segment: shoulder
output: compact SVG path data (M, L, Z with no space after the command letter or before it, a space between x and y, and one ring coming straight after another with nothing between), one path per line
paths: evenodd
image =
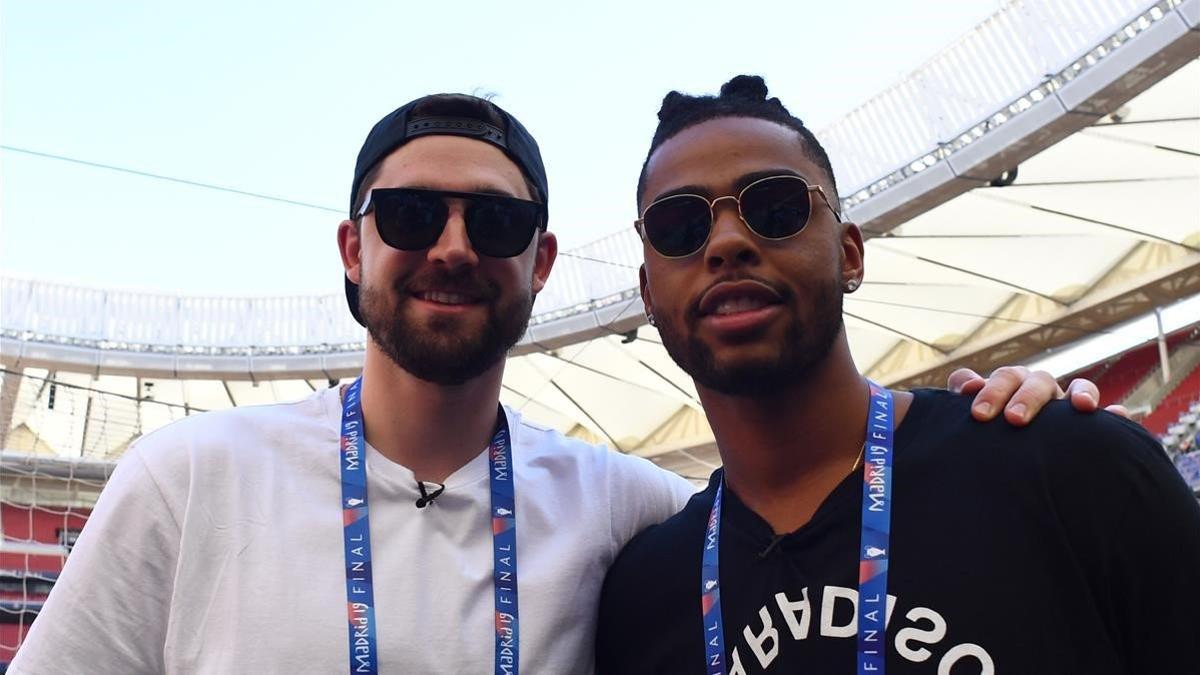
M691 569L689 561L694 558L697 566L702 547L701 543L715 494L715 483L710 481L710 485L703 491L693 494L682 509L661 523L648 527L631 539L618 556L609 572L610 583L615 589L639 579L662 578L662 574L677 574L680 569Z
M540 457L572 457L590 460L608 451L604 445L588 443L580 439L568 436L557 430L540 424L526 418L518 411L508 406L503 406L512 434L515 448L525 453L530 460Z
M1064 401L1053 403L1028 426L1029 434L1042 440L1038 445L1044 454L1044 462L1057 479L1080 485L1090 484L1088 489L1111 490L1110 497L1131 491L1140 492L1151 486L1174 489L1183 487L1182 480L1160 442L1139 424L1108 412L1080 413Z
M695 492L695 488L683 478L658 466L644 458L618 452L600 444L594 444L567 436L558 431L525 419L516 411L505 407L510 425L514 430L514 451L523 455L522 462L529 466L549 469L567 479L576 478L582 481L594 481L599 478L611 483L609 487L620 491L627 489L643 493L647 490L661 493L679 501Z
M920 439L929 436L967 434L983 439L994 439L999 442L1020 440L1024 444L1069 444L1073 447L1082 443L1097 444L1112 448L1160 448L1158 442L1138 424L1104 411L1084 412L1076 411L1067 400L1050 401L1025 427L1014 426L1000 416L988 422L977 422L971 415L970 406L973 398L942 390L920 389L914 391L914 402L901 427L912 426L907 435Z
M659 524L648 527L629 541L609 568L601 591L596 632L597 673L622 673L677 672L682 652L702 653L699 611L692 615L687 608L699 606L701 561L705 538L705 526L715 493L715 485L710 482L709 489L693 495L682 510Z
M336 388L316 392L303 399L286 403L240 407L196 414L171 423L138 439L131 445L129 453L145 464L152 475L175 474L195 468L224 466L245 461L260 462L280 452L302 452L306 449L327 448L331 452L336 448L340 410L337 406L338 396Z
M710 489L693 496L681 511L662 522L648 527L629 540L609 568L602 587L599 613L601 642L612 645L643 639L658 629L662 620L676 621L679 617L669 616L683 600L699 590L699 576L706 523L715 493Z
M936 448L943 459L951 455L972 462L979 461L1038 469L1052 479L1066 480L1079 485L1091 479L1109 485L1137 480L1173 480L1178 477L1160 443L1138 424L1104 411L1088 413L1076 411L1066 400L1049 402L1025 428L1011 425L1001 417L986 423L975 421L970 415L970 398L943 391L920 390L915 392L913 428L904 431L916 450Z

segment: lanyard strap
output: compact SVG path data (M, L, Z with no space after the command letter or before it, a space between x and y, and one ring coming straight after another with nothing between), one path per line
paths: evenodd
M361 382L360 377L348 388L344 396L340 451L349 651L349 672L377 675L379 668L376 625L374 608L366 466L366 458L360 396ZM488 450L491 497L491 529L493 534L495 609L495 674L500 675L518 675L519 637L515 495L510 437L506 416L501 408L497 416L496 430Z
M718 486L713 505L707 524L702 561L702 609L706 655L706 667L708 675L725 675L724 657L723 618L720 601L719 574L719 554L720 526L724 476Z
M857 605L857 674L884 675L884 647L886 611L888 556L890 529L894 423L892 395L890 391L869 380L870 392L864 458L864 477L859 574L859 599ZM710 675L726 675L723 621L720 600L719 550L724 477L717 488L707 525L703 547L701 573L701 605L703 620L703 636L706 653L706 672Z
M871 391L864 453L863 492L860 541L859 588L857 607L857 675L885 675L887 585L892 501L892 476L894 440L893 402L890 390L868 380Z
M497 430L489 447L491 504L494 567L493 571L495 626L494 646L495 652L494 666L496 675L517 675L519 660L519 633L515 488L513 480L510 437L506 418L502 410L498 413Z
M377 675L378 668L371 560L367 483L360 397L361 377L347 389L344 397L340 448L347 610L349 622L349 658L350 672Z

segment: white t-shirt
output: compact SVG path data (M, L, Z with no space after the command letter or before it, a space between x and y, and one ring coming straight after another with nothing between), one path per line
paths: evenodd
M328 389L296 403L234 409L187 418L140 439L128 452L114 473L9 672L15 674L106 673L345 673L349 667L339 456L341 406L337 389ZM506 408L512 437L518 523L520 670L524 673L592 673L597 604L604 573L621 547L637 532L674 514L695 490L688 482L645 461L575 440L527 422ZM368 448L367 463L379 659L383 673L486 673L494 669L493 559L486 451L447 478L445 491L426 509L414 507L419 493L412 472Z

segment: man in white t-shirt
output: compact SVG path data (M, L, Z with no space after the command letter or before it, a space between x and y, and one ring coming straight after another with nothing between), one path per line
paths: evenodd
M520 337L557 254L556 238L546 230L547 181L537 145L518 120L488 101L464 95L436 95L415 100L385 117L372 129L357 160L349 217L337 230L351 312L369 331L362 377L355 385L322 391L295 403L242 408L192 417L145 436L132 445L107 486L10 673L370 673L591 672L597 601L604 572L619 550L636 532L675 513L693 492L691 484L644 461L562 436L498 405L506 352ZM1048 376L1012 369L999 373L982 395L997 414L1009 397L1033 411L1061 392ZM1082 382L1076 401L1095 402L1095 388ZM976 390L983 380L964 374L959 381Z

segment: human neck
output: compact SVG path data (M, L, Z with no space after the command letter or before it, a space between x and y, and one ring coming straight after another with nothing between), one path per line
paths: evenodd
M504 360L500 361L485 373L460 385L438 385L418 378L398 366L369 341L363 369L362 408L367 442L385 457L412 470L417 480L440 483L479 454L488 444L494 432Z
M843 334L826 357L792 387L763 396L731 396L698 386L698 390L724 464L725 480L742 501L768 522L777 534L792 532L809 521L826 496L849 474L863 446L869 402L869 385L855 367ZM912 395L896 394L896 425L906 410Z

